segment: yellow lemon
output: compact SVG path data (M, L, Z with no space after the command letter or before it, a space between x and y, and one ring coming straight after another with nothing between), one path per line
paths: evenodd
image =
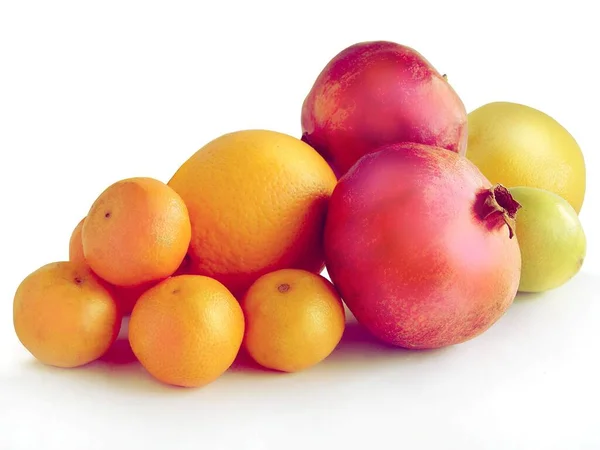
M566 199L578 214L582 206L585 192L586 178L584 159L580 147L571 134L553 118L538 110L524 105L506 102L496 102L487 104L471 112L468 116L469 137L466 155L492 183L499 183L508 187L519 186L535 187L551 191Z

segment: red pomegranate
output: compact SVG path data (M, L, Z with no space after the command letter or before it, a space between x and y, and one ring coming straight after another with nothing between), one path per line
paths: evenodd
M303 135L302 139L321 153L340 177L360 158L384 145L402 142L414 142L441 147L461 154L465 152L467 140L467 114L464 104L446 79L422 55L412 48L389 41L373 41L357 43L343 50L328 63L319 75L303 103L301 119Z
M361 158L339 182L331 197L325 231L326 264L330 276L354 316L376 337L390 344L414 349L435 348L464 342L484 332L501 317L514 300L519 282L521 263L520 251L514 232L514 218L519 205L502 185L493 186L470 161L454 152L414 143L403 143L389 146Z

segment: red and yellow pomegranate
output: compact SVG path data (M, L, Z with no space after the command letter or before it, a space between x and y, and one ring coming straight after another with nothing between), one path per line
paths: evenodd
M397 346L420 349L440 347L464 342L482 333L498 320L512 303L518 289L521 263L520 251L514 232L514 218L519 206L504 186L491 184L471 162L454 152L418 144L405 143L390 146L365 156L339 181L331 197L325 232L326 263L329 275L357 320L379 339Z
M319 151L340 177L360 158L384 145L404 142L415 142L444 148L461 154L465 154L467 139L467 115L464 104L445 78L420 53L409 47L388 41L360 42L347 48L334 57L320 73L303 104L301 118L303 135L302 139Z

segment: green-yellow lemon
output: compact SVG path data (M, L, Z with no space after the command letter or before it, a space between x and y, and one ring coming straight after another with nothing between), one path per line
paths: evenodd
M511 195L521 206L516 215L516 235L520 247L522 259L522 268L519 291L526 292L541 292L556 288L564 284L579 272L586 254L586 237L578 216L576 212L566 200L555 194L546 190L528 187L515 187L510 189Z

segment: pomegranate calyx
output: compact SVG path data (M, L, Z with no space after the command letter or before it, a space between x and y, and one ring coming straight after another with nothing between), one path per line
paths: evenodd
M507 188L500 184L495 184L494 186L485 192L485 195L481 210L481 218L488 221L490 218L501 217L504 222L508 227L509 231L509 238L512 239L515 233L516 225L516 213L522 207L512 196Z

